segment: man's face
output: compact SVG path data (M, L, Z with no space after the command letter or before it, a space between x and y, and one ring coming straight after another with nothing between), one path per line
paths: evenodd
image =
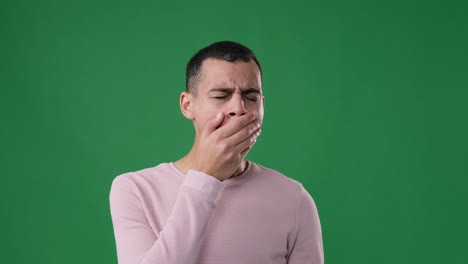
M229 62L221 60L211 59L207 59L202 64L200 78L198 82L196 96L191 96L193 119L194 124L197 135L202 131L210 120L213 120L217 113L222 112L225 117L222 126L234 118L241 116L248 112L257 111L259 120L262 121L264 112L261 79L261 75L258 67L254 61L246 62Z

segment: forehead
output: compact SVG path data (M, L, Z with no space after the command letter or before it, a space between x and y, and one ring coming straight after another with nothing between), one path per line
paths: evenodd
M200 91L205 91L211 88L234 88L238 89L255 88L261 90L261 76L259 68L253 60L246 62L241 61L231 62L209 58L203 61L201 69L199 88Z

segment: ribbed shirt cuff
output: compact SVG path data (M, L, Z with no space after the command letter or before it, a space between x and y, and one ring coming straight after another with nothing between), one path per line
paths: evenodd
M186 177L182 186L197 190L203 193L212 198L216 205L224 189L224 184L217 179L205 173L199 171L193 170L188 170Z

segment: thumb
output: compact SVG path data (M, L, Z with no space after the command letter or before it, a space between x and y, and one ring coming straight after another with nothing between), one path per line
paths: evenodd
M215 117L211 120L210 121L208 126L207 127L206 131L209 135L210 134L215 131L215 130L219 128L219 127L222 123L224 119L224 115L222 112L218 112Z

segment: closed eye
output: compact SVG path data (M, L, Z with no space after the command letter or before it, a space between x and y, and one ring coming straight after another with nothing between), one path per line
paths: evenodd
M215 95L217 96L213 96L212 98L219 99L225 99L229 96L227 95Z
M244 94L244 97L249 100L252 101L258 101L260 98L260 94L258 93L252 92L250 93Z
M247 99L251 101L257 101L258 99L258 97L256 96L246 96Z

